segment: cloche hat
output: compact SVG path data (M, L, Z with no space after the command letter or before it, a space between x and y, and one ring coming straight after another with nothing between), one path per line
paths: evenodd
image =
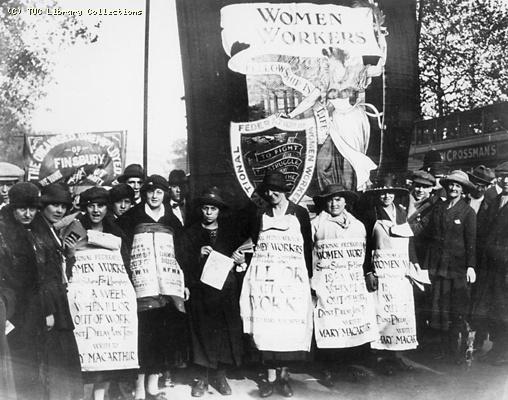
M17 183L9 189L8 196L10 205L14 208L24 208L29 207L38 208L40 205L40 191L38 187L34 184L29 182L21 182Z

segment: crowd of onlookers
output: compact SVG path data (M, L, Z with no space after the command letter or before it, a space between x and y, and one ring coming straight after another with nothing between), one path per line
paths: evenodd
M319 360L322 384L332 386L336 363L353 364L371 363L386 374L412 369L401 352L426 345L429 337L440 338L434 356L468 363L474 357L499 366L508 362L508 161L492 169L480 165L466 172L459 170L448 171L437 152L429 152L422 168L402 177L383 173L361 194L338 182L320 189L310 210L289 200L290 187L283 173L269 170L256 188L255 198L242 209L234 209L218 187L208 187L191 200L188 174L174 169L167 179L159 175L147 176L139 164L128 165L113 188L90 187L76 194L63 184L53 183L43 187L21 180L24 171L10 163L0 163L0 327L6 331L0 337L0 399L82 399L84 383L93 384L94 400L108 398L166 399L159 387L172 385L172 370L191 366L195 376L191 390L192 397L204 396L210 383L224 396L232 393L225 374L246 361L261 366L264 372L259 382L259 395L266 398L276 391L288 398L293 395L288 369L296 362ZM137 294L137 354L139 369L83 372L67 292L78 252L85 250L93 230L116 237L123 266ZM164 232L175 252L168 255L182 271L185 285L180 295L141 296L132 273L138 268L130 257L141 232ZM204 281L205 270L218 253L231 261L218 287ZM69 224L78 224L87 235L69 234ZM487 338L494 344L489 352L484 351Z

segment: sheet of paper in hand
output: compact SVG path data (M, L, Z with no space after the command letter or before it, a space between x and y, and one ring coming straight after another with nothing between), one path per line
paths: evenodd
M230 270L234 267L234 260L216 251L212 251L208 257L203 269L200 281L219 290L222 290Z

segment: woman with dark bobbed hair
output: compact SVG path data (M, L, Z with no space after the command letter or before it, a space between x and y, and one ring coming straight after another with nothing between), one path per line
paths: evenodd
M204 283L200 279L206 262L213 250L227 257L231 257L238 263L243 262L242 255L236 250L244 240L238 232L238 227L222 217L227 207L218 188L214 187L205 191L197 200L201 216L200 221L191 226L185 231L184 242L184 252L186 256L185 269L186 279L190 292L188 307L190 314L193 360L200 370L192 388L192 396L199 397L203 395L208 385L208 379L211 372L212 383L222 395L231 395L231 389L226 379L226 368L239 366L242 354L242 324L240 316L238 283L235 271L231 268L221 290Z

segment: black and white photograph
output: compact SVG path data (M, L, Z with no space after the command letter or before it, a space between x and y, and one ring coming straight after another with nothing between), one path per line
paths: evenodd
M0 0L0 400L151 400L292 398L296 399L457 400L508 399L508 0Z

